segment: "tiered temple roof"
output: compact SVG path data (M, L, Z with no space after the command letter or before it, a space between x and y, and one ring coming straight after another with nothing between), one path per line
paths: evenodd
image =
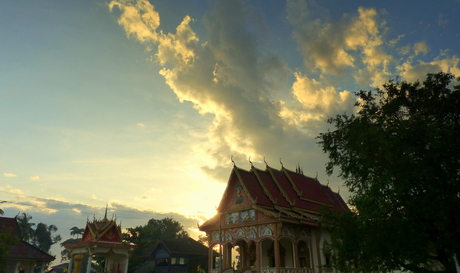
M124 248L130 248L135 247L135 245L124 243L121 231L121 225L116 225L116 219L109 220L107 217L107 209L105 215L102 220L98 220L94 218L92 222L88 220L81 242L73 244L66 245L65 248L72 248L76 247L89 245L108 246L114 246Z
M279 170L272 168L267 165L265 171L252 166L250 170L245 170L234 165L231 175L219 207L216 209L220 212L226 211L226 206L230 203L230 199L234 190L235 185L239 185L247 198L249 198L251 203L251 208L255 209L267 215L281 220L293 222L310 223L315 224L319 218L320 212L323 207L331 207L333 210L344 211L350 210L339 194L331 190L329 186L321 184L318 179L303 175L302 171L292 171L283 167ZM215 224L218 219L218 214L200 227L203 230L210 226Z

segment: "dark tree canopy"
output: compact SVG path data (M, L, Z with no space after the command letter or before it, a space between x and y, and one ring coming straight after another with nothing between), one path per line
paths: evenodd
M60 246L64 248L61 252L61 262L68 260L68 258L67 254L68 252L66 248L65 250L65 246L69 244L73 244L81 242L82 239L78 237L81 235L82 236L85 230L84 228L79 228L76 226L75 226L70 229L70 235L73 236L77 235L77 238L71 238L67 239L60 243ZM83 268L85 268L84 265Z
M20 216L16 217L16 220L18 224L21 235L21 239L26 242L30 243L42 250L46 252L49 252L52 245L60 241L62 236L53 234L59 229L54 225L48 225L43 223L39 223L34 230L35 223L31 223L32 216L23 212Z
M456 272L454 257L460 258L460 85L454 83L455 77L450 73L428 74L425 81L412 83L391 81L374 92L358 91L357 114L340 115L327 121L336 128L318 136L320 146L330 158L326 168L330 175L336 166L351 194L349 203L353 211L349 213L327 215L322 223L331 231L331 250L335 266L345 272L363 272L378 271L383 272L399 269L417 272Z
M159 240L171 239L189 237L188 233L183 228L182 224L168 217L160 220L151 218L146 225L127 229L128 232L123 234L124 240L130 243L137 244L138 248L134 252L129 261L129 271L133 272L137 269L141 268L145 260L143 256L145 255L145 250Z
M16 217L17 222L21 233L21 239L25 241L26 242L31 242L34 232L33 226L35 226L35 223L31 223L32 217L31 215L24 213L22 213L22 214Z
M49 225L42 223L38 223L36 229L35 229L33 238L32 243L39 248L44 251L48 253L49 252L52 245L60 241L62 236L58 235L52 235L59 229L54 225Z
M6 272L6 258L9 254L11 247L12 246L20 240L18 238L11 235L7 232L0 234L0 273L2 273Z

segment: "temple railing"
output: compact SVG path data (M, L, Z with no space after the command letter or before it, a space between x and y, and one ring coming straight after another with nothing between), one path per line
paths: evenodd
M277 269L273 267L268 267L270 268L260 268L260 270L258 270L255 268L254 267L251 271L254 273L258 272L261 273L313 273L313 269L303 268L280 268L280 270L278 272ZM220 269L212 269L211 268L210 273L220 273Z
M313 271L312 269L302 268L280 268L279 272L275 269L277 268L261 268L260 271L260 273L313 273Z

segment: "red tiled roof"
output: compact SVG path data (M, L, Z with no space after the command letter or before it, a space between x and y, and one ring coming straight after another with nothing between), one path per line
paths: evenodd
M0 233L8 233L14 236L18 237L20 236L20 232L19 227L17 223L16 218L14 218L0 217Z
M267 191L267 192L271 198L273 205L276 205L284 207L290 207L290 205L287 200L283 195L273 178L270 174L270 173L266 171L262 171L255 169L254 168L254 172L260 179L260 183Z
M43 261L47 262L52 261L56 258L50 255L36 247L24 241L20 241L12 246L11 247L7 259L18 259L22 260L27 259L38 261ZM8 233L16 237L20 237L20 232L18 224L16 218L0 217L0 233Z
M226 196L230 196L233 189L228 186L232 183L241 184L248 194L253 207L269 215L276 215L277 218L282 218L303 221L309 219L317 219L318 215L323 207L327 206L340 211L345 211L349 210L346 204L339 194L334 192L327 186L322 184L316 179L284 168L277 170L267 166L265 171L252 167L249 171L234 166L229 180L228 185L220 204L218 210L222 212L228 201ZM204 226L214 223L217 219L210 219Z
M235 168L234 171L237 171L242 180L244 185L248 191L251 196L253 200L256 200L258 204L266 206L271 206L273 205L266 194L265 194L261 185L253 173L240 169Z
M11 259L27 259L39 261L44 261L49 262L55 260L55 257L52 256L34 246L31 245L25 242L21 241L12 246L9 253L8 258Z

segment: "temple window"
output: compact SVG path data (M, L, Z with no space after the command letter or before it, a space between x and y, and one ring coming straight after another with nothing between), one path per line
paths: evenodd
M306 242L304 241L300 241L298 245L299 264L300 267L303 268L311 268L310 255L310 250Z
M256 220L256 214L254 209L250 209L248 210L239 211L233 212L229 212L225 214L225 220L226 224L235 224L254 221Z

